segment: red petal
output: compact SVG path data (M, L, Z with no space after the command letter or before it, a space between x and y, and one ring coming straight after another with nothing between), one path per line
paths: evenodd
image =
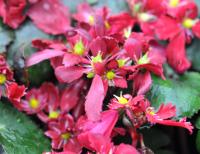
M68 53L65 53L63 60L63 64L67 67L72 66L81 62L81 57L80 56Z
M167 103L169 104L164 105L166 104L161 104L161 105L158 110L156 114L157 115L162 119L166 119L174 117L176 114L176 107L171 103Z
M173 68L179 73L184 73L191 65L190 61L188 60L186 56L185 45L185 36L184 32L183 32L179 34L171 40L166 50L167 50L167 58L168 62L171 66Z
M127 88L127 83L126 79L122 78L114 78L114 83L116 87L125 88Z
M86 114L89 120L90 120L94 121L99 120L100 116L100 112L102 111L102 104L105 96L104 93L104 87L103 82L100 76L98 75L96 75L93 80L92 83L92 84L88 93L86 97L85 108Z
M3 19L3 21L4 23L9 25L11 27L15 29L18 28L18 27L24 20L25 19L24 10L26 6L26 0L10 0L8 1L0 0L0 15Z
M80 81L71 86L66 88L63 92L61 98L61 102L60 100L61 111L67 112L76 106L76 105L80 98L80 91L81 91L83 87L83 82L84 84L83 80Z
M122 144L124 143L120 144L120 145L116 147L114 154L139 154L139 153L136 149L136 148L130 145L126 144Z
M69 83L80 78L87 70L81 67L75 66L68 67L62 66L60 66L55 69L55 74L57 78L60 82L64 82Z
M29 57L26 61L26 66L29 67L38 63L44 60L50 59L51 58L60 56L64 55L65 52L59 50L55 50L45 49L45 50L38 52L35 53Z
M159 18L155 28L156 34L157 34L159 38L164 40L173 38L174 36L178 34L181 30L180 26L179 25L178 21L177 21L173 18L167 16L163 16Z
M141 95L146 93L150 88L152 83L151 75L149 71L147 71L143 74L144 73L139 73L134 77L133 84L133 88L136 93L137 91L137 95Z
M200 21L198 21L192 28L193 33L199 38L200 38Z
M61 4L59 0L42 0L32 6L29 10L28 13L28 15L38 27L42 30L47 33L54 34L60 34L66 32L70 25L69 13L68 8Z

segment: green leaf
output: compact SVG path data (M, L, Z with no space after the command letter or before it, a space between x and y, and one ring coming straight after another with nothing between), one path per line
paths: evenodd
M192 68L198 71L200 71L200 59L199 61L200 53L200 39L194 39L191 45L187 48L187 52L188 56L192 63Z
M145 146L146 146L151 149L156 153L156 151L161 150L162 147L166 146L170 143L170 139L168 135L167 135L162 131L159 129L155 127L154 127L150 129L146 129L146 128L142 130L142 133L144 138L144 142Z
M200 154L200 131L199 129L197 135L196 140L196 144L197 150Z
M148 92L148 97L150 100L153 106L157 108L159 107L161 103L165 103L165 104L170 102L175 105L176 105L177 111L177 117L182 117L187 116L185 117L190 117L197 113L200 108L200 84L199 80L200 78L200 74L196 73L187 73L183 76L182 76L177 80L163 80L157 77L154 78L152 87L149 93Z
M15 36L16 36L15 40L11 46L10 46L8 54L8 60L9 64L14 65L23 65L21 61L22 56L26 56L31 54L32 53L36 51L34 50L36 49L32 48L31 43L32 40L38 38L38 39L47 38L45 39L50 38L50 36L44 33L37 28L36 27L34 24L29 21L28 21L22 25L19 29L15 30Z
M200 117L199 117L196 122L195 125L197 129L200 129Z
M28 118L22 113L21 113L9 105L4 103L0 102L0 142L3 147L3 148L7 154L40 154L45 151L49 151L50 149L50 144L49 140L45 137L44 136L42 131Z
M2 22L0 22L0 53L6 52L6 47L10 44L14 37L14 35L12 31L7 28L7 27L2 24Z

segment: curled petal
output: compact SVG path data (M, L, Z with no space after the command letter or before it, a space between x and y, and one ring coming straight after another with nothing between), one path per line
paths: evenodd
M45 60L50 59L54 57L56 57L64 55L65 52L58 50L45 49L45 50L38 52L35 53L29 57L26 61L26 66L29 67L38 63Z

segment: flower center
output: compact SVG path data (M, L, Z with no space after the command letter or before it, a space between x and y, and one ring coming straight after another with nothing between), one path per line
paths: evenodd
M128 100L122 96L121 95L118 99L118 102L123 105L127 104L128 102Z
M147 22L152 20L156 18L152 15L148 13L142 12L144 13L140 13L139 15L139 19L144 22Z
M6 81L6 76L4 74L0 74L0 84L4 84Z
M79 40L74 46L73 51L74 49L74 54L81 55L83 55L85 50L84 44L83 44L82 40Z
M49 114L49 118L52 119L57 119L59 116L59 112L57 111L51 111Z
M173 8L177 7L179 4L180 0L170 0L169 2L169 6Z
M112 71L108 71L106 74L106 78L109 80L110 80L114 79L115 75L116 74Z
M123 67L125 65L126 61L125 59L119 59L117 60L118 66L119 67Z
M150 59L149 61L148 54L147 53L141 57L138 61L137 63L140 64L145 64L149 63Z
M67 140L71 137L71 134L69 133L63 133L61 136L62 139Z
M40 103L39 102L37 99L33 98L31 98L29 102L30 107L33 109L37 109L38 108Z
M190 29L191 28L194 26L195 22L193 19L187 18L185 19L184 19L182 23L183 27Z
M102 57L100 53L98 53L97 56L93 57L92 56L92 61L93 63L102 62Z
M107 30L110 29L111 26L110 25L107 20L106 22L105 20L104 24Z
M89 19L89 24L92 25L94 25L95 21L94 16L90 15L89 14L88 21Z
M93 72L90 72L87 74L87 78L93 78L94 77L94 73Z

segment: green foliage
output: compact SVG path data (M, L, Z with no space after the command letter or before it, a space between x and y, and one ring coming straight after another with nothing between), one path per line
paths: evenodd
M192 43L187 49L188 56L192 63L192 68L198 71L200 71L200 59L199 61L200 53L200 39L194 39Z
M13 32L4 25L3 26L2 22L0 22L0 53L2 53L6 51L6 47L10 44L14 37Z
M40 154L45 151L49 151L50 149L50 144L49 140L45 137L44 137L43 133L29 118L12 107L10 105L0 102L0 142L3 147L3 148L7 154Z
M200 154L200 130L198 130L196 140L196 144L197 150Z
M200 78L200 74L198 73L186 73L186 74L182 76L177 80L168 80L170 79L165 80L155 77L153 80L153 84L148 96L153 106L157 107L158 108L159 107L161 103L168 103L170 102L176 105L177 111L177 116L180 117L185 117L183 116L191 117L196 113L197 113L200 108L200 84L199 80Z

